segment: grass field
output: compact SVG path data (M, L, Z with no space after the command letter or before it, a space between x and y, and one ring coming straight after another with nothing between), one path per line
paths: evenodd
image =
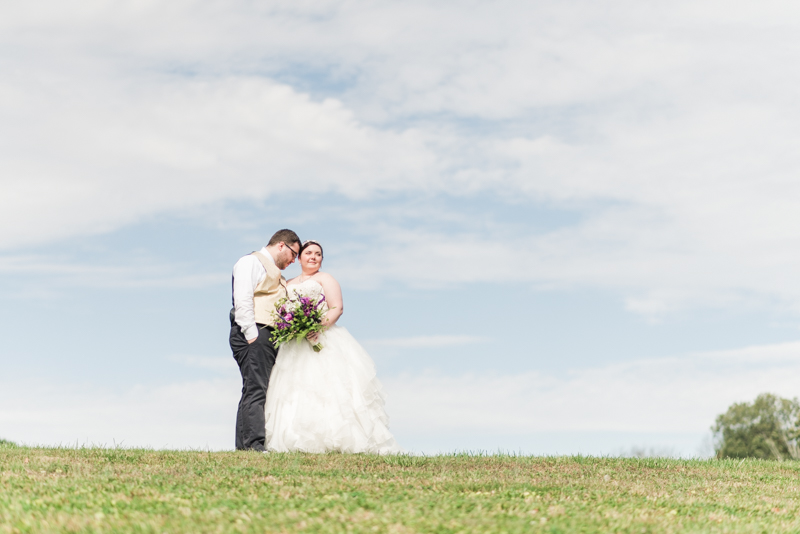
M427 457L399 456L275 454L117 449L26 448L0 444L0 532L254 532L518 533L528 532L799 532L800 463L753 461L691 461L687 460L459 455Z

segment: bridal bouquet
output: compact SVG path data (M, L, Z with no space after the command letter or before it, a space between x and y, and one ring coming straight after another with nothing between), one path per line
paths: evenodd
M296 299L283 298L276 303L275 320L275 328L272 334L271 338L276 348L293 339L302 339L312 332L319 332L323 330L322 320L326 311L323 307L325 296L321 295L319 299L299 295L295 294ZM320 343L312 345L312 349L316 352L320 352L323 347Z

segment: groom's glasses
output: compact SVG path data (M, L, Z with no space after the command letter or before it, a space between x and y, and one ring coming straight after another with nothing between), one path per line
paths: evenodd
M292 261L294 261L297 257L299 254L299 252L295 252L289 245L287 245L284 243L288 249L292 252L293 256Z

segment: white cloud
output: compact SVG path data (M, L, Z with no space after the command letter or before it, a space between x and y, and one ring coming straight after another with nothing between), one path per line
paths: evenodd
M110 2L99 1L10 6L4 12L0 44L13 52L0 65L0 135L5 141L0 157L0 247L12 247L77 234L106 231L159 212L190 209L228 199L263 199L283 190L337 193L368 200L378 193L436 191L456 196L473 193L496 201L540 202L581 212L581 221L550 233L523 229L514 242L525 247L522 267L500 267L501 273L539 286L572 285L615 288L624 293L629 310L656 316L686 306L776 302L800 310L798 185L796 71L790 68L798 44L797 5L786 1L731 5L710 0L659 5L625 2L601 6L591 2L487 3L436 2L273 2L262 4L242 1ZM447 280L455 284L485 279L485 256L508 258L517 248L498 245L484 228L451 235L427 257L467 265ZM384 257L396 262L385 273L365 272L358 279L367 284L394 277L410 282L408 243L418 246L411 234L388 229Z
M279 191L335 192L356 197L375 191L410 187L425 180L433 162L420 135L410 130L398 133L375 130L360 124L337 100L314 101L287 86L256 78L229 78L205 80L131 80L96 89L100 94L70 95L68 90L32 91L26 105L1 106L0 115L26 115L3 123L4 137L14 140L4 158L4 194L0 199L0 243L8 246L84 232L103 231L154 213L235 198L259 199ZM31 152L32 144L48 148L45 153ZM126 88L127 83L136 83L134 90Z
M232 449L234 441L234 425L241 382L232 378L174 384L158 387L137 386L123 392L103 390L95 385L33 384L4 384L0 396L0 420L5 438L28 444L57 445L89 445L166 448Z
M703 435L732 402L752 401L758 393L771 392L790 398L800 394L795 378L800 372L800 342L724 351L690 354L684 356L577 369L561 377L533 371L519 374L445 375L428 373L383 378L389 397L388 407L393 429L402 443L403 436L446 439L456 435L472 440L478 436L492 448L508 446L503 440L509 436L554 433L573 433L616 432L631 434ZM5 438L27 443L88 443L112 445L231 449L235 414L241 384L229 361L223 366L211 358L184 358L189 365L218 369L221 378L156 386L137 386L122 392L85 385L27 383L23 378L0 384L0 424ZM561 442L561 450L594 450L575 444ZM497 443L488 443L486 436L497 436Z
M0 274L31 276L24 293L29 296L33 286L40 287L41 280L46 277L50 281L49 290L56 288L83 287L108 288L112 287L125 288L158 287L181 288L192 288L229 283L231 274L227 272L196 273L187 265L159 263L150 259L128 259L124 265L108 263L77 262L62 258L57 251L48 256L26 255L0 255Z
M432 336L419 336L396 338L368 339L364 340L364 344L371 347L414 348L421 347L430 348L450 346L455 346L486 342L488 339L484 337L463 335L436 335Z
M759 393L772 392L790 398L800 394L795 378L800 371L800 342L779 345L750 347L738 350L692 354L680 357L646 360L573 370L563 377L534 372L511 375L482 375L444 376L436 374L396 377L386 381L400 429L420 432L526 433L564 431L673 432L704 432L732 402L752 401Z

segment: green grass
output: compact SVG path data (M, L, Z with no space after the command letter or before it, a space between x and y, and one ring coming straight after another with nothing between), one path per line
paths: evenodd
M26 448L0 442L0 533L38 532L354 532L424 533L613 532L799 532L800 463L732 460L691 461L687 460L459 455L428 457L399 456L275 454L119 449Z

